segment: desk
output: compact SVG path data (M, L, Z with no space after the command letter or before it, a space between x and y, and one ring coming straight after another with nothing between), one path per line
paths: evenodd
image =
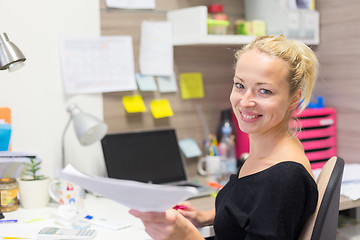
M339 210L344 210L353 208L357 208L360 207L360 199L359 199L355 201L352 200L346 197L342 196L340 196L340 203Z
M128 213L129 208L126 207L114 201L101 197L97 197L91 194L87 194L84 209L90 214L99 217L127 222L131 224L132 226L128 228L117 230L108 230L108 229L95 226L91 227L97 230L97 234L95 239L120 239L143 240L150 240L151 238L145 232L141 221ZM47 207L35 209L25 209L19 206L18 210L12 212L4 213L6 219L18 219L20 224L35 219L48 219L54 217L57 210L58 204L50 203ZM214 207L215 197L205 197L189 200L193 205L201 210L208 210Z
M85 204L84 209L90 214L99 217L107 218L117 220L124 221L131 223L131 227L125 229L115 230L110 230L103 228L94 226L93 228L97 230L97 234L95 238L100 240L109 239L122 239L143 240L147 240L151 239L145 232L142 225L141 221L132 216L128 212L128 208L114 201L104 198L88 194L85 200ZM25 209L20 207L18 210L8 213L4 213L5 218L12 219L18 219L20 223L24 223L27 221L32 220L37 218L44 219L48 219L54 216L56 212L58 205L53 204L49 204L49 206L44 208L34 209Z
M85 209L88 213L98 217L107 218L131 223L131 227L125 229L115 230L110 230L103 228L94 226L93 228L97 229L97 235L95 239L121 239L144 240L149 240L151 239L145 232L142 224L140 220L135 218L128 213L128 208L118 203L108 199L88 194L85 201ZM37 218L44 219L48 219L53 217L57 209L57 205L50 203L48 207L37 209L28 209L20 208L14 212L4 213L5 217L9 219L19 219L19 222L25 222ZM193 205L200 210L211 210L215 205L215 197L204 197L189 200ZM342 196L340 198L340 205L339 209L342 210L360 207L360 200L354 201Z

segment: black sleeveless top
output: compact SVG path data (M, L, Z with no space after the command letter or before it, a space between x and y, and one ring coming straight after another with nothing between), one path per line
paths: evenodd
M260 172L240 178L235 174L231 176L229 181L225 186L218 194L216 200L216 215L214 221L215 239L220 240L228 240L257 239L266 240L270 239L283 240L288 240L297 239L305 222L316 209L318 194L316 183L307 171L301 164L290 161L286 161L274 165Z

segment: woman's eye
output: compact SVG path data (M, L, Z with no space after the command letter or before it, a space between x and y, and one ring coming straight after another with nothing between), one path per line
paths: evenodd
M270 90L266 89L261 89L260 92L264 94L271 94L272 92Z
M244 87L244 85L240 83L235 83L235 87L238 88L243 89Z

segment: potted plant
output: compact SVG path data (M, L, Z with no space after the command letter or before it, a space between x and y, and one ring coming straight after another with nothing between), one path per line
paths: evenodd
M44 207L48 204L49 200L48 186L51 178L39 174L40 170L41 162L40 158L30 157L30 161L28 163L24 163L24 170L22 175L17 179L18 183L19 192L21 205L25 208L37 208Z

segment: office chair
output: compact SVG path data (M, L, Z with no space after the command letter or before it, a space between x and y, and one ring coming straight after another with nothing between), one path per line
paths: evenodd
M317 179L318 191L318 204L315 212L307 221L304 226L301 234L298 240L335 240L337 231L339 210L340 190L344 166L344 159L337 157L331 157L322 168L320 174Z

